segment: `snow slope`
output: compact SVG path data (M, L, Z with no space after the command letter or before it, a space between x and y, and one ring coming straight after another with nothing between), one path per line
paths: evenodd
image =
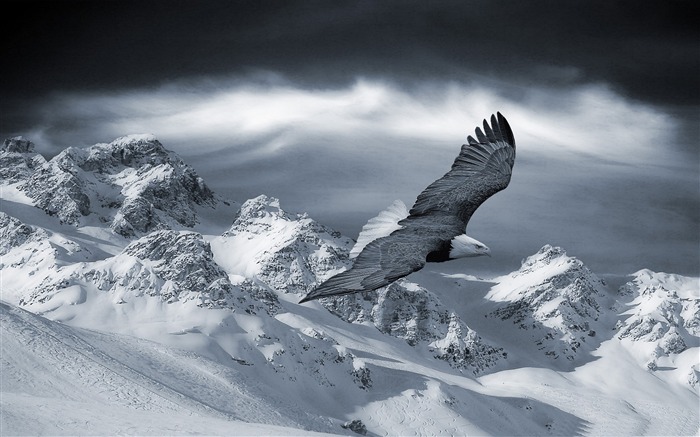
M216 435L286 435L298 433L309 420L304 411L293 408L293 404L275 398L273 393L262 393L256 382L230 367L191 353L133 337L79 329L58 323L0 302L0 320L3 332L1 346L2 356L2 385L0 430L2 435L85 435L167 435L203 434Z
M0 164L20 166L0 170L0 230L1 340L0 434L121 434L306 435L310 433L388 435L690 435L699 433L700 293L699 279L642 270L622 279L619 289L607 283L562 249L548 245L524 260L520 269L502 277L481 279L469 274L468 260L434 264L378 292L298 305L298 299L320 282L351 265L352 240L302 214L284 212L278 199L260 196L242 203L240 209L208 192L189 168L151 136L131 136L85 149L72 149L47 164L23 138L5 142L0 152ZM81 213L68 223L60 213L45 214L45 201L27 183L37 179L65 210ZM151 202L154 221L143 222L121 210L126 203ZM84 193L90 202L84 216L71 194ZM132 233L117 225L121 215L129 218ZM116 199L117 203L96 205L95 199ZM175 192L164 196L158 194L163 186Z

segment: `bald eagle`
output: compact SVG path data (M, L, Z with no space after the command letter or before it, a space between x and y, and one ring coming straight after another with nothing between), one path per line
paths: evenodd
M396 202L388 209L365 225L351 254L355 259L352 268L333 276L305 296L299 303L320 298L376 290L423 268L427 262L440 262L458 258L491 255L487 246L465 234L466 227L475 210L491 196L507 187L510 181L515 158L515 140L509 124L501 114L491 115L490 124L483 120L483 132L478 126L475 131L476 139L469 135L449 172L431 184L420 194L409 212L401 202Z

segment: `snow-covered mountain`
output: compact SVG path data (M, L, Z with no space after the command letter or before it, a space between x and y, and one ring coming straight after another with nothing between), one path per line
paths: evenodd
M197 222L195 205L215 207L216 201L213 193L191 167L187 165L175 154L166 150L153 135L133 135L117 139L108 144L99 144L86 148L69 147L49 161L37 164L38 159L32 153L31 142L18 138L4 141L4 162L9 161L11 155L17 161L24 159L26 171L15 174L8 174L7 181L25 180L17 187L33 200L34 204L50 215L55 215L64 223L76 225L87 224L86 216L92 216L101 222L106 223L117 233L126 236L133 236L159 229L170 229L176 224L192 228Z
M574 360L582 353L589 353L599 344L596 340L597 332L608 329L601 320L607 300L605 284L578 259L567 256L562 248L545 245L540 251L524 260L520 269L499 279L497 284L491 289L485 298L502 304L489 315L515 324L519 329L532 331L532 337L539 349L546 355L556 359L560 357L570 361Z
M279 200L261 195L242 204L230 229L211 242L224 255L217 259L230 273L246 277L255 276L267 285L278 292L300 294L307 293L319 283L350 265L348 254L353 244L352 240L325 226L318 223L305 214L290 214L281 209Z
M698 280L678 275L654 272L645 269L632 274L632 280L620 287L619 292L624 299L621 307L622 315L615 327L618 332L616 337L622 340L641 359L645 361L649 370L658 370L660 366L681 366L686 373L688 384L697 388L700 375L700 366L697 360L697 352L691 352L688 360L679 363L676 358L697 346L700 335L700 299L698 299Z
M48 161L34 152L33 143L20 137L5 141L0 151L0 252L2 344L1 433L98 434L295 434L311 432L378 435L494 434L498 435L649 434L692 434L698 432L698 379L700 375L700 287L698 279L643 270L628 276L617 289L595 275L583 262L550 245L525 258L519 270L486 281L453 270L462 266L451 262L427 268L378 291L298 305L298 299L321 282L351 265L352 240L304 215L284 211L279 200L262 195L239 204L220 199L189 166L151 135L135 135L85 148L70 148ZM44 413L27 425L27 412L39 408ZM226 226L222 226L221 213L231 210Z

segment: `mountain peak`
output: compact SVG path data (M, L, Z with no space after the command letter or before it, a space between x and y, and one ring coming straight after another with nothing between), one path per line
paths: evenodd
M173 152L169 151L150 133L120 137L110 143L103 143L84 148L69 147L47 162L27 162L23 167L26 171L0 174L6 181L22 182L18 188L34 201L35 205L51 215L55 215L64 223L80 226L89 223L82 217L93 216L103 223L110 223L113 231L123 236L132 237L157 229L171 229L179 226L192 227L197 223L196 206L213 206L216 202L214 194L192 168ZM30 146L18 140L6 142L6 148L28 150ZM16 160L17 154L0 157L3 161Z
M153 166L167 164L184 166L184 162L175 154L167 150L159 140L152 134L139 134L120 137L109 143L96 144L85 149L77 149L82 156L76 160L78 165L86 171L110 172L109 168L124 166L137 169L146 165ZM75 150L75 148L70 148L66 151Z
M590 338L595 336L595 332L592 328L599 319L603 308L603 299L606 294L604 283L577 258L568 256L562 248L546 244L536 253L524 260L520 269L500 278L497 285L492 287L486 298L499 303L499 308L491 314L503 320L511 320L522 329L531 331L545 354L555 359L562 355L572 362L578 355L578 350L582 345L588 344L587 350L596 345Z
M33 153L35 144L22 136L17 136L9 139L5 139L2 146L0 146L0 151L4 152L17 153Z
M557 260L563 257L567 257L566 251L560 247L546 244L539 251L523 260L521 270L533 267L552 264Z
M133 134L121 136L114 140L108 144L115 146L125 144L142 144L149 143L158 142L158 140L154 134L146 133L140 134Z
M633 342L648 345L640 348L637 352L646 362L646 366L652 370L669 363L673 363L673 356L679 354L698 342L700 331L700 290L698 279L674 274L670 274L643 269L633 274L633 279L619 288L619 294L633 299L625 305L625 318L618 321L616 327L619 339L628 339ZM697 385L697 381L690 385Z
M246 201L241 205L238 217L243 219L254 218L272 217L289 218L287 213L283 210L281 208L279 199L262 194Z
M348 262L348 253L353 244L352 240L310 218L307 214L286 213L281 207L278 199L264 195L260 195L243 203L230 229L212 243L228 253L227 257L219 262L234 273L249 277L254 275L275 290L287 293L306 293L322 280L337 272L341 265L346 267Z

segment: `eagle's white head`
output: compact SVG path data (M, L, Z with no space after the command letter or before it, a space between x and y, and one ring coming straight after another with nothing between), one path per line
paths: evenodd
M463 257L490 256L490 249L484 244L475 239L470 237L465 234L462 234L452 239L449 255L450 259L462 258Z

